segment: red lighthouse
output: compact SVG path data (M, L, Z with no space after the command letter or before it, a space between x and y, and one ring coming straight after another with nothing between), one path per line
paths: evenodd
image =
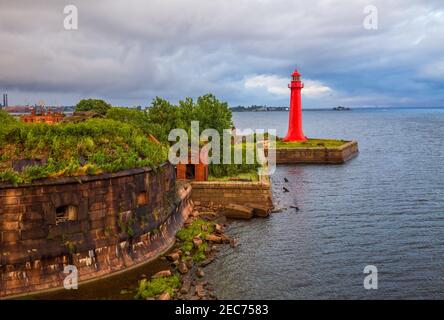
M292 74L292 79L291 83L289 87L291 91L290 103L289 122L289 126L287 134L283 141L287 142L292 141L306 141L307 139L304 134L302 130L302 117L301 94L301 90L304 86L300 79L301 75L296 69Z

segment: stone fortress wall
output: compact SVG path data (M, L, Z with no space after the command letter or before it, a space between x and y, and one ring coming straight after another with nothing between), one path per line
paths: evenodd
M158 169L140 168L123 171L117 173L92 176L46 179L17 187L7 184L0 184L0 297L24 294L37 291L63 287L63 281L68 274L64 274L64 268L70 264L77 267L80 282L90 280L124 270L153 259L165 251L174 243L175 235L192 210L191 187L183 183L181 188L176 188L175 170L171 164L166 163Z
M350 141L338 148L326 148L322 147L316 148L278 148L275 150L276 154L276 163L279 164L342 164L357 156L359 154L358 143L355 141Z

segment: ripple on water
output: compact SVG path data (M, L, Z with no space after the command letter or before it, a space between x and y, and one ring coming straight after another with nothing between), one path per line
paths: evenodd
M218 295L223 298L292 299L333 299L444 298L444 185L443 156L444 112L433 110L390 110L386 112L370 111L357 111L341 113L324 111L304 112L305 131L308 136L358 139L360 147L360 156L343 166L279 166L272 177L274 201L285 210L266 219L233 222L228 229L229 233L240 240L239 248L223 250L221 257L208 267L208 275L216 284ZM247 128L254 124L253 128L278 128L279 135L286 126L287 113L235 113L234 120L238 128ZM363 288L363 268L369 264L377 265L379 273L379 289L370 291ZM284 185L291 193L281 192ZM298 205L300 211L289 208ZM284 183L285 176L290 182Z

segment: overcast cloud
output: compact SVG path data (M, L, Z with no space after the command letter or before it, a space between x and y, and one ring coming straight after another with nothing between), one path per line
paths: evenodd
M97 97L106 99L116 105L148 105L153 97L160 96L176 101L187 96L195 97L210 91L233 106L240 104L264 104L278 106L287 105L289 97L287 85L291 73L296 66L302 74L305 84L304 107L359 106L444 106L444 2L440 0L349 0L301 0L295 1L285 0L186 0L64 1L58 0L18 1L0 0L0 91L8 92L10 104L35 103L42 98L48 104L70 105L85 97ZM63 28L63 7L69 4L75 4L79 11L79 30L68 31ZM376 5L379 15L379 26L377 30L367 30L363 27L364 9L367 5Z

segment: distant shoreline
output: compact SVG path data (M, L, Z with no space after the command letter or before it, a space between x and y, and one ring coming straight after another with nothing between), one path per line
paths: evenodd
M439 110L444 109L444 106L440 107L355 107L348 110L347 111L373 110L412 110L421 109L426 110L431 109L435 109ZM241 111L237 110L230 110L234 113L254 113L261 112L259 113L274 112L288 112L288 110L282 110L278 109L280 110L245 110ZM332 108L311 108L307 109L301 109L304 111L333 111L337 112L337 110L333 110Z

